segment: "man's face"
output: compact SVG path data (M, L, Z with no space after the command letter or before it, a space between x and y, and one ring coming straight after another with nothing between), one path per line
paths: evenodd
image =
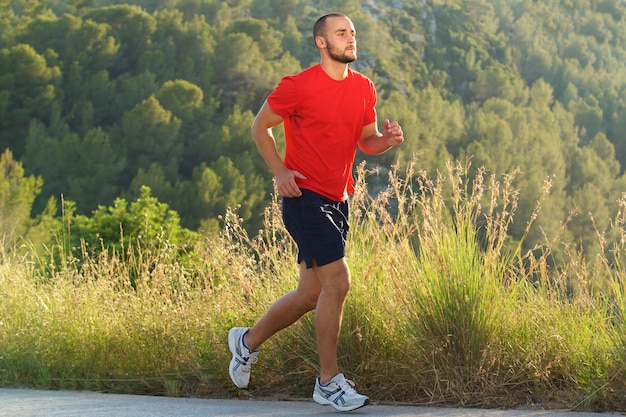
M357 58L357 45L355 35L356 35L354 25L350 19L342 17L333 17L327 19L326 26L326 32L324 37L329 55L332 59L342 63L349 63L354 62Z

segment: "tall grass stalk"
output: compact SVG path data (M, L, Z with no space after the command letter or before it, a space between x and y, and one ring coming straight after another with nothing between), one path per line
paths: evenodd
M373 400L447 405L505 407L535 403L580 409L625 409L626 301L624 258L626 198L621 201L610 238L597 234L605 255L591 260L572 249L566 265L550 266L548 259L552 245L570 246L556 235L524 254L521 242L512 242L507 232L517 208L516 172L498 178L478 169L470 181L467 166L456 164L433 178L411 165L392 169L386 190L370 196L365 182L371 173L364 164L358 167L356 191L351 201L352 216L347 257L351 267L352 287L346 303L339 349L340 367ZM225 340L229 327L251 325L280 296L297 285L296 248L282 225L279 199L275 197L266 210L264 229L250 236L233 210L224 214L222 232L195 250L199 258L182 266L173 256L167 241L152 242L150 248L124 247L122 253L103 252L94 258L85 249L80 260L66 254L57 268L41 268L42 259L32 253L21 257L12 251L0 251L0 385L79 389L164 395L220 397L240 395L230 382L227 371L230 354ZM312 313L264 344L260 358L253 370L250 395L309 397L318 366ZM542 204L540 199L526 231L530 230Z

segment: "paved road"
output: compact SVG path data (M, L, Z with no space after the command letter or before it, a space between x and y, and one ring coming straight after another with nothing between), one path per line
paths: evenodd
M197 399L156 397L132 395L104 394L89 392L25 390L19 389L0 389L0 416L5 417L200 417L252 416L259 417L349 415L383 417L387 416L406 417L411 416L434 417L596 417L617 416L617 414L602 414L577 412L532 410L488 410L437 408L410 406L373 405L348 413L336 413L333 408L320 406L311 401L274 401Z

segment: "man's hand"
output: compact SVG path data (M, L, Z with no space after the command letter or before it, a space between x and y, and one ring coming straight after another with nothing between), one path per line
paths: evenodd
M393 147L399 145L404 141L403 132L400 126L397 121L390 122L388 119L385 119L382 134L383 138L385 142L389 147Z
M360 138L358 143L360 148L365 154L372 155L377 155L383 153L392 148L400 144L404 141L403 133L401 128L397 121L391 122L386 118L383 125L382 133L378 130L376 122L370 124L363 127Z
M302 179L306 179L306 177L298 171L286 169L279 174L275 176L275 182L279 193L282 197L287 198L300 197L302 193L296 182L296 178Z

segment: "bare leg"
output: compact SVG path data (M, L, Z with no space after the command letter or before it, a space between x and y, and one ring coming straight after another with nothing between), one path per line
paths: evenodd
M314 269L307 269L304 261L300 266L300 274L298 287L294 290L286 294L274 302L263 317L248 331L244 338L244 342L250 350L254 350L266 340L279 331L289 326L299 319L306 313L316 308L322 287Z
M332 263L320 267L314 266L314 270L322 286L322 290L318 299L314 320L320 361L320 383L325 384L338 373L337 354L337 348L342 319L344 303L350 287L350 273L347 261L343 258Z

